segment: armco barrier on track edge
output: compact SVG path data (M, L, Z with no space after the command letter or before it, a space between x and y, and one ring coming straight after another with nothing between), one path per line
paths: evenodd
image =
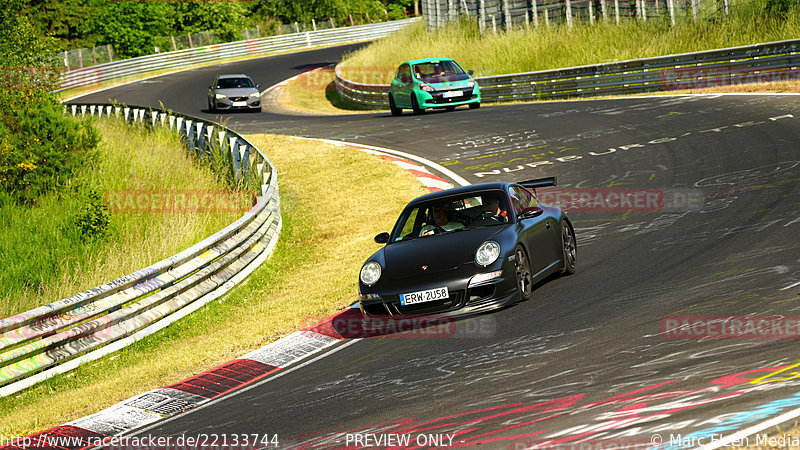
M253 208L229 226L176 255L132 274L75 296L0 321L0 350L4 347L12 349L3 353L5 364L0 367L1 396L6 396L119 349L161 329L228 291L250 273L270 255L281 230L276 170L261 151L243 137L216 124L188 116L152 109L111 105L68 105L65 112L114 116L151 125L167 126L185 137L188 146L199 151L230 150L234 174L259 186L261 195ZM74 328L57 334L48 332L52 316L58 316L53 325L61 329ZM122 308L122 303L130 303L137 299L144 299ZM148 297L150 293L158 289L162 291Z

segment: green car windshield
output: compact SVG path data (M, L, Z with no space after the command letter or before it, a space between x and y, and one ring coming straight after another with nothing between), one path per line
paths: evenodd
M467 80L469 76L458 64L451 60L444 60L413 64L413 71L416 78L424 82L433 83L450 82L454 81Z
M448 233L471 228L502 225L508 223L508 203L502 191L492 191L465 194L464 196L442 198L413 207L404 211L394 228L390 242L402 241L444 233Z

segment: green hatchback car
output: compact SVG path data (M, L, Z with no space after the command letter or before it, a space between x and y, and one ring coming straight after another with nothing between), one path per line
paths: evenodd
M401 115L404 108L412 109L414 113L418 114L429 108L444 108L451 110L458 106L467 105L472 109L480 108L481 98L479 86L471 76L473 72L464 70L458 63L449 58L427 58L404 62L400 65L392 82L389 92L389 99L390 109L393 116Z

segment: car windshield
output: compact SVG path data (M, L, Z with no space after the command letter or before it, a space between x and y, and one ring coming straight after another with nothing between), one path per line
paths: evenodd
M217 80L216 89L246 88L254 87L253 82L248 78L223 78Z
M430 201L405 210L396 224L389 242L396 242L446 233L450 233L480 227L504 225L509 222L507 196L500 190L467 193L461 196L446 197Z
M434 83L456 81L468 79L468 75L458 64L451 60L436 61L416 64L413 65L413 72L417 79L426 82Z

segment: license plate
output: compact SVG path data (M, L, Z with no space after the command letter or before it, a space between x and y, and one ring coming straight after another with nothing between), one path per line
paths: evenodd
M443 97L445 98L449 98L458 97L462 96L462 92L460 91L448 91L443 93Z
M234 101L236 102L232 102L232 106L237 107L242 107L247 106L247 102L245 101Z
M401 305L408 305L444 299L448 298L449 295L447 287L442 287L433 289L404 294L400 295Z

